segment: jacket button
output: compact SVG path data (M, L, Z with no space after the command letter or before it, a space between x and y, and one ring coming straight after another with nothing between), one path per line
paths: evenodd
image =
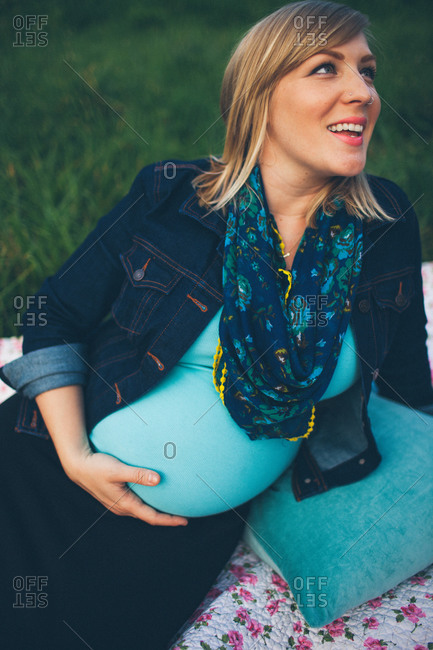
M311 478L305 478L304 481L307 485L308 484L311 482Z
M406 296L404 294L400 293L398 294L397 294L395 298L395 302L398 306L402 306L406 304L407 300Z
M365 464L366 460L365 462L365 458L360 458L362 459L359 459L358 463L361 465Z
M137 281L138 281L142 280L145 274L144 270L141 268L136 270L135 270L133 274L133 279Z
M370 303L368 299L361 299L358 304L359 310L363 313L367 313L370 309Z

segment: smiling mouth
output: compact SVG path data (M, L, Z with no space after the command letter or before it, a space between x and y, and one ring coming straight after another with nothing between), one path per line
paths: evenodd
M343 133L353 137L358 137L364 131L364 126L360 124L348 123L339 123L332 125L328 126L327 129L332 132Z

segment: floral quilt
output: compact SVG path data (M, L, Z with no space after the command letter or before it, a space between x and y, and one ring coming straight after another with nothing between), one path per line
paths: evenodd
M385 593L349 611L343 616L322 628L312 628L306 623L286 582L253 552L244 542L240 541L228 563L199 607L179 632L170 650L258 650L263 647L272 650L308 650L332 644L332 650L362 649L379 650L433 650L433 564ZM423 279L428 338L427 343L431 365L433 368L433 262L423 263ZM0 339L0 366L21 355L21 338ZM14 392L0 381L0 403Z
M433 564L389 591L348 612L322 628L312 628L304 620L286 582L256 555L246 544L241 541L214 586L198 609L180 632L170 650L257 650L262 647L271 650L308 650L332 644L332 650L360 649L381 650L433 650Z

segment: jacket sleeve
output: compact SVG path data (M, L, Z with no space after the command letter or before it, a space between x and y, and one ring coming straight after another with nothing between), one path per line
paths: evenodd
M387 355L380 370L376 383L380 395L429 413L433 413L433 391L431 381L431 374L426 343L427 336L426 327L427 320L424 305L422 274L421 270L422 266L421 245L418 220L414 210L408 198L401 189L394 186L398 192L398 199L402 212L405 216L407 224L407 239L405 244L410 250L414 266L414 291L410 305L400 314L396 332Z
M73 344L71 345L59 345L32 351L7 364L0 369L0 378L17 391L21 391L24 396L32 399L41 393L51 389L74 384L85 385L87 376L87 367L84 360L86 351L82 344Z
M11 387L21 391L27 397L33 398L43 391L62 386L85 383L87 374L86 345L88 338L110 310L112 303L119 292L123 277L120 254L131 247L131 236L149 208L149 201L145 179L152 170L148 166L137 176L128 194L105 216L100 220L95 228L55 275L47 278L32 301L33 307L23 316L23 356L4 366L0 371L0 377Z

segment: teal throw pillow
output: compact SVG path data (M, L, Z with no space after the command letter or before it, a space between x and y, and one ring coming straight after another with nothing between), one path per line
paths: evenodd
M291 489L291 467L266 491L253 500L243 539L287 581L303 616L311 627L323 627L353 608L386 592L433 562L433 417L372 393L368 407L372 428L382 459L379 467L363 480L296 502Z

